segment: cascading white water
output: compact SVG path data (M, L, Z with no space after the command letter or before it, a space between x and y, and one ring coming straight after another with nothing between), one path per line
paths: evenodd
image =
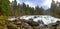
M23 16L19 18L22 19L28 20L32 18L34 20L32 21L38 22L38 20L42 20L44 24L48 24L58 22L56 21L60 21L60 19L52 17L53 16L47 15L26 15L28 16ZM35 17L37 18L34 18Z
M33 21L38 22L39 19L39 22L43 22L43 24L47 24L45 25L52 23L56 23L54 22L60 21L60 19L52 17L53 16L47 15L24 15L26 16L21 16L20 19L25 19L26 20L33 19ZM12 18L7 19L11 21L12 21L16 19L18 19L14 17Z

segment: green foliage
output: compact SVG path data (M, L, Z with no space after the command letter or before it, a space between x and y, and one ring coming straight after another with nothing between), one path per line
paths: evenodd
M30 6L25 4L26 3L20 4L18 2L18 6L16 0L14 0L11 5L11 8L14 13L12 14L16 15L14 14L19 15L35 15L35 13L39 15L43 13L42 12L45 10L43 8L39 8L37 7L36 9L32 7L28 7ZM17 12L17 13L16 14L16 12Z
M35 14L40 15L42 15L44 10L42 7L40 9L39 6L36 6L35 9Z
M1 3L2 8L1 6L2 10L1 8L1 13L8 15L9 15L9 0L1 0L2 4Z
M56 3L52 0L51 7L49 11L50 11L50 15L52 15L52 16L60 18L60 2L58 2ZM59 5L58 6L58 4L59 4Z

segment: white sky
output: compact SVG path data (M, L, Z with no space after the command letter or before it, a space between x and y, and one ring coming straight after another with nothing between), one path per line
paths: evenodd
M9 0L11 2L15 0Z

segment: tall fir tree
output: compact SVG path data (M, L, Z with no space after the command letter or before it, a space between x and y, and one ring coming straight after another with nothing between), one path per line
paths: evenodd
M19 15L17 13L17 2L18 1L14 0L11 5L14 13L14 17L15 16Z
M0 10L3 15L9 15L9 0L0 0L1 2L1 8L3 9Z

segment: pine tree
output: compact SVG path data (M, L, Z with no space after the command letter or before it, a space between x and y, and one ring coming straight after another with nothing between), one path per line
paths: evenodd
M14 13L13 12L14 16L15 16L19 15L17 13L17 2L18 1L14 0L11 5L12 9Z
M36 6L35 9L35 14L40 15L44 14L43 13L43 10L45 10L41 7L40 9L39 6Z
M9 15L9 0L0 0L1 1L1 5L0 6L2 7L0 8L1 10L0 10L3 15ZM2 8L2 9L1 9Z
M49 14L55 17L60 17L60 1L59 3L58 0L56 4L55 1L52 0L50 11L51 13Z

